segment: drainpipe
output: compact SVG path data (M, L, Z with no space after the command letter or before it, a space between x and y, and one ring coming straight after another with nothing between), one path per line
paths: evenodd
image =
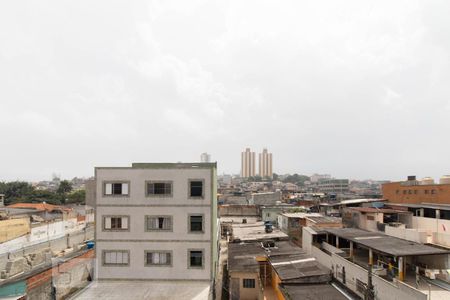
M353 241L350 241L350 258L353 262L353 253L354 255L353 251L354 253L353 246Z
M403 264L404 260L403 257L399 257L398 263L398 267L399 273L398 278L400 281L404 281L404 262Z

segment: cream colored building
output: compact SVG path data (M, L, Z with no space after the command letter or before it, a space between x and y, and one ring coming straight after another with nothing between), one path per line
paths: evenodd
M259 154L259 176L263 177L269 177L271 178L273 174L272 165L272 153L269 153L267 149L265 148L264 148L262 153Z
M213 284L217 265L217 238L216 163L135 163L130 167L95 167L96 193L96 255L97 259L96 276L100 280L187 280L204 281Z
M255 152L251 152L250 148L246 148L245 152L241 152L241 177L247 178L248 177L254 177L256 174Z

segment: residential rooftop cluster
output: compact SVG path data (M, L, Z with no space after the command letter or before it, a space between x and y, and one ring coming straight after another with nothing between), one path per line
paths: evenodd
M277 180L249 181L244 178L218 178L216 162L194 163L137 163L124 167L95 167L95 178L85 182L86 205L54 205L44 202L16 203L0 207L0 299L33 299L37 294L58 299L129 299L262 299L450 299L450 184L445 177L437 183L426 180L420 181L411 176L405 181L380 183L382 194L369 197L335 197L342 193L307 191L309 185L293 188L294 183ZM303 181L333 189L344 184L343 180L335 181L328 175L314 175ZM205 152L201 157L204 162L211 159Z

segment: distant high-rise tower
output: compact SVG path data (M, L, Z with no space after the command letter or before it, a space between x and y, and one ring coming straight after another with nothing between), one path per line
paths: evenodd
M255 153L250 151L250 148L246 148L245 152L241 152L241 177L247 178L248 177L252 177L256 175Z
M273 173L272 168L272 153L268 153L267 149L265 148L264 148L262 153L259 154L259 175L264 178L265 177L272 177Z
M209 163L211 160L211 155L209 155L209 154L205 152L206 153L202 153L201 156L201 162Z

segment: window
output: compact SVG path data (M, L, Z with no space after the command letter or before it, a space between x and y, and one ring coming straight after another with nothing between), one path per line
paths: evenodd
M201 180L190 180L189 183L189 196L192 197L203 197L203 181Z
M103 216L103 229L106 230L128 230L129 228L129 217L127 216Z
M192 232L203 232L203 215L190 215L189 218L189 231Z
M189 267L192 268L202 268L203 266L203 250L189 250Z
M172 217L170 216L146 216L146 230L149 231L171 231L172 229Z
M405 190L403 190L403 194L406 194L408 192Z
M168 196L172 195L172 182L147 182L147 196L155 196L153 195L160 196Z
M146 257L145 256L146 261L146 265L155 266L170 266L172 263L172 253L169 251L145 251Z
M243 279L243 287L246 288L255 288L255 279Z
M424 190L425 194L428 194L428 190Z
M436 194L436 190L432 189L431 192L431 194Z
M111 195L128 195L129 193L129 183L117 182L112 182L110 183L105 183L104 190L105 191L104 193L106 196Z
M104 250L103 253L103 265L123 266L129 264L129 252L126 250Z

